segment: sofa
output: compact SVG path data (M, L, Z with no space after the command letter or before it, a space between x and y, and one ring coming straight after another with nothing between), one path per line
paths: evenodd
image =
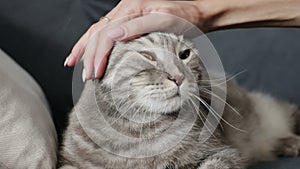
M0 47L37 80L43 90L50 105L52 116L56 129L59 141L61 141L62 132L66 126L67 113L73 108L72 93L72 76L73 68L64 68L63 65L64 60L78 39L88 28L91 24L95 22L113 8L119 2L115 0L30 0L28 1L16 0L0 2ZM254 29L244 29L228 30L209 33L207 35L219 54L226 72L233 74L245 71L235 79L243 86L250 90L262 91L284 100L300 105L300 76L297 74L300 73L300 50L299 45L300 29L292 28L258 28ZM300 168L300 158L281 158L275 161L264 162L252 167L252 169L296 169Z

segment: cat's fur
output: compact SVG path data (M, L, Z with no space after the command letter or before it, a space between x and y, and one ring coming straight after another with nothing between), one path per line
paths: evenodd
M169 150L156 155L143 158L132 158L119 156L118 153L138 155L153 149L164 149L164 145L170 144L176 140L163 135L153 142L133 141L115 135L114 130L131 137L149 137L161 134L173 123L180 108L181 103L189 101L193 94L199 92L199 97L210 103L210 82L196 51L191 43L178 36L164 33L152 33L148 35L129 42L118 43L112 52L105 76L101 80L87 81L81 97L70 115L69 125L65 133L61 155L61 168L66 169L76 168L89 169L202 169L243 169L248 165L260 160L267 160L272 159L279 155L297 156L300 148L300 138L293 133L300 132L299 122L300 116L296 106L275 99L269 96L258 93L249 92L232 82L227 82L227 100L228 104L225 108L222 121L209 139L205 140L210 132L200 132L205 130L202 119L198 115L191 129L182 140ZM207 107L202 103L197 110L205 117L208 113ZM161 116L152 123L141 123L142 116L150 119L156 116ZM184 131L184 125L171 131L176 135ZM109 122L114 121L112 128L107 128L109 124L99 118L99 113ZM187 58L180 58L186 49L191 49ZM144 52L148 58L152 54L152 61L143 56ZM117 88L117 97L111 92ZM110 151L102 149L101 145L105 145ZM127 120L131 118L138 122ZM194 91L199 87L200 91Z

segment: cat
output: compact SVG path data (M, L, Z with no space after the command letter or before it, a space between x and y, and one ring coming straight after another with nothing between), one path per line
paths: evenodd
M192 44L182 36L167 33L155 32L127 42L118 42L112 51L104 77L100 79L90 80L86 82L81 96L71 113L69 119L69 124L64 134L63 146L60 155L60 163L61 169L190 169L244 169L248 166L260 160L270 160L278 156L297 156L300 149L300 137L296 135L300 130L300 114L297 106L283 102L267 95L248 91L240 87L233 81L222 80L227 86L225 108L220 123L213 131L207 126L203 119L208 117L209 112L214 113L213 108L209 106L213 94L211 87L220 85L210 80L204 66L199 57L199 53ZM196 112L196 116L189 116L190 112ZM182 113L181 120L177 120Z

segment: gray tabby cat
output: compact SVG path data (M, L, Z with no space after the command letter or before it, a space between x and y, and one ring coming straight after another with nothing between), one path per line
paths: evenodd
M258 93L249 92L232 82L227 82L227 102L221 122L216 130L205 132L203 119L208 115L211 92L211 83L199 58L197 51L190 42L180 36L164 33L152 33L129 42L117 43L111 54L105 76L101 80L87 81L82 94L75 108L70 114L69 125L65 133L60 161L62 169L186 169L243 169L259 160L270 160L280 155L285 156L297 156L300 148L300 139L295 133L300 131L300 114L296 106L279 101L269 96ZM201 105L189 104L198 114L191 128L179 141L171 137L181 134L186 131L184 125L170 128L176 119L183 103L189 102L193 103L192 99L201 100ZM157 151L162 153L141 157L144 152ZM172 148L164 151L173 141L178 141ZM172 134L168 135L161 134L170 129ZM122 133L124 137L117 136L114 131ZM139 138L138 141L126 137ZM99 114L106 119L101 121ZM156 139L147 139L158 135ZM96 106L92 103L95 97Z

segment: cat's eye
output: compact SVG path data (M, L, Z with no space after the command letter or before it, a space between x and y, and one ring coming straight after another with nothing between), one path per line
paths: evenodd
M180 52L179 54L179 58L183 60L188 58L190 55L190 49L186 49L186 50Z
M147 51L143 51L139 53L149 60L154 61L156 60L155 57L156 56L152 53Z

